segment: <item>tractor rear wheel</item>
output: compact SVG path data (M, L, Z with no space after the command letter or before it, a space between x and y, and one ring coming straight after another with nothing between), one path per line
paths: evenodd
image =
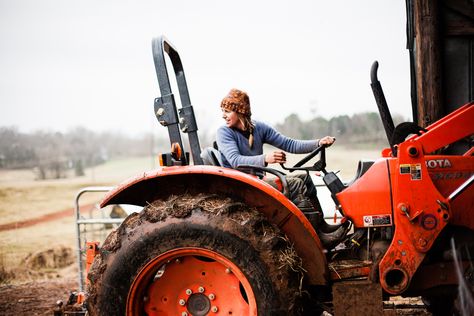
M301 261L283 235L259 213L243 204L227 198L201 194L197 196L185 195L151 203L139 214L130 215L119 228L108 237L95 260L88 275L90 281L88 307L90 315L212 315L218 312L222 315L277 315L298 314L295 304L302 275Z

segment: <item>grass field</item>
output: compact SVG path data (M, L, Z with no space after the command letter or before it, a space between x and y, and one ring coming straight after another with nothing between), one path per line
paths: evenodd
M112 161L92 169L87 169L85 176L79 177L53 180L35 181L32 170L0 170L0 225L35 218L74 207L75 196L80 189L87 186L113 186L126 179L150 168L152 158L134 158ZM38 251L50 249L60 245L72 248L76 248L75 229L73 215L68 217L46 222L23 228L8 230L0 232L0 264L7 268L21 266L28 255ZM81 204L97 203L105 193L87 193L81 199Z
M81 177L53 180L35 181L32 170L0 170L0 224L5 224L37 217L74 207L74 199L78 191L85 186L115 185L130 177L152 168L155 162L149 157L111 161L95 168L86 170L86 175ZM0 231L0 264L7 268L21 266L25 257L37 251L49 249L56 246L62 245L76 249L74 220L72 216L58 220L46 222L29 227ZM341 170L340 175L342 179L349 180L355 173L358 160L363 159L376 159L379 155L379 150L351 150L338 146L333 146L327 152L327 170ZM86 195L81 200L83 204L98 202L104 194L91 193ZM299 155L288 155L288 166L305 156ZM324 192L320 192L322 200L324 200ZM327 203L323 201L323 206Z

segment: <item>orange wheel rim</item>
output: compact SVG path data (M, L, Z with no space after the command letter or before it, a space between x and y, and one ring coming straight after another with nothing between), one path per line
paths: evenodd
M257 315L256 300L248 279L234 263L225 257L213 251L201 248L179 248L163 253L152 260L142 268L133 282L127 298L127 315L141 315L145 312L149 316L179 315L183 316L223 315Z

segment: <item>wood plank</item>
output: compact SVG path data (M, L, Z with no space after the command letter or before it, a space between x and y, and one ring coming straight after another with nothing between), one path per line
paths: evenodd
M438 1L433 1L415 0L415 11L414 9L415 21L416 59L417 68L416 69L417 89L418 111L418 122L423 128L437 120L444 115L442 100L442 88L440 56L440 41L438 29L439 28L438 9Z

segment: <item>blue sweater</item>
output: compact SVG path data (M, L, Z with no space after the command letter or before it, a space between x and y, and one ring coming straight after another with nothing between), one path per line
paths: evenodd
M240 165L244 165L265 166L265 154L263 154L263 144L267 143L284 151L292 153L308 153L315 149L318 145L318 140L297 140L289 138L281 134L265 123L257 121L252 121L255 125L254 134L254 140L253 147L250 148L248 139L240 132L235 129L224 126L220 127L217 132L217 142L219 150L222 154L223 162L224 167L234 168Z

